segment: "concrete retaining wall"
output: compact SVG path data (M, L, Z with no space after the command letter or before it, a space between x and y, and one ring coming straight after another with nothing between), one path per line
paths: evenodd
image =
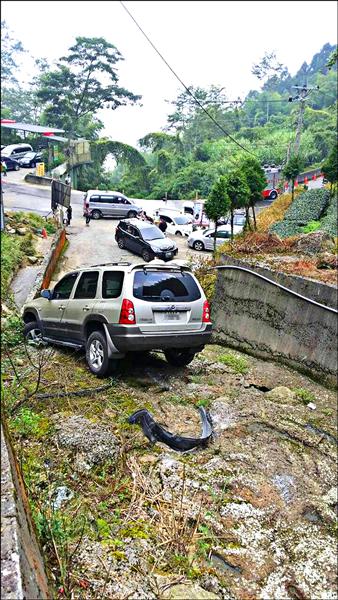
M52 181L52 179L53 178L44 176L45 177L38 176L34 174L27 174L24 179L27 183L42 185L50 186Z
M261 358L275 359L310 375L329 385L337 386L337 315L294 296L246 272L231 270L219 270L218 275L212 312L214 327L213 338L215 342L243 350ZM243 266L322 304L337 309L337 289L333 286L279 273L263 268L252 267L243 261L223 256L220 264Z
M36 538L23 481L20 472L13 450L9 441L9 436L5 427L1 426L1 596L2 600L47 599L52 597L49 590L42 557Z

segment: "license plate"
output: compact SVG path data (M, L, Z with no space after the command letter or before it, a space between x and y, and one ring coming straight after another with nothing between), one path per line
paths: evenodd
M166 252L165 254L166 258L172 258L173 255L172 252Z
M179 320L179 314L177 311L176 313L172 312L167 312L169 313L165 313L165 319L170 320Z

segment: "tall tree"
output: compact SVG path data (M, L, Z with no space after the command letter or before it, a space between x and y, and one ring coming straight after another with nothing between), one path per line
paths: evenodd
M254 227L256 230L256 225L255 204L262 199L262 192L266 185L266 176L258 161L255 158L249 157L241 161L241 171L244 175L249 189L249 195L245 206L247 223L249 226L249 208L251 208L254 221Z
M230 201L231 237L233 241L233 232L234 210L245 207L247 203L250 196L250 190L248 185L246 179L245 175L241 171L241 169L234 169L228 173L225 177L226 191Z
M270 53L266 52L263 57L259 63L253 65L251 70L252 74L256 76L260 81L265 82L263 89L273 89L276 84L280 81L288 78L289 74L288 70L283 64L278 61L275 53L273 52Z
M213 252L215 256L216 249L217 227L217 223L222 216L226 215L229 210L230 206L230 199L227 192L227 181L225 176L221 176L218 181L215 182L212 188L208 198L204 206L205 212L208 218L215 222L214 245Z
M333 184L337 183L338 177L338 162L337 149L337 145L335 142L327 159L322 166L322 170L325 176L331 184L331 193L332 195Z
M99 109L108 108L114 110L120 106L136 103L141 97L132 93L124 88L118 87L118 78L116 64L124 58L114 45L101 38L76 37L76 44L69 49L68 55L61 58L56 70L43 72L39 79L39 85L38 96L45 106L45 116L50 124L64 128L68 133L74 133L81 118L89 114L95 115Z
M291 156L288 162L283 169L283 173L287 180L292 182L292 202L294 199L294 190L295 182L297 177L300 173L303 167L303 163L301 159L298 155L293 155L295 156Z
M21 42L13 39L9 29L5 21L1 21L1 84L4 85L17 84L17 79L14 72L18 69L17 58L20 54L25 52Z

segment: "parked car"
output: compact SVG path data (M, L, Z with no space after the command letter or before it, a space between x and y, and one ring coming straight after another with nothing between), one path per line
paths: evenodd
M23 144L13 144L5 146L1 151L1 156L6 156L15 160L19 160L18 159L23 157L27 152L32 152L33 150L32 146L31 145L26 143L21 143Z
M234 226L240 226L244 228L246 222L246 218L245 214L236 214L235 212L233 222ZM218 221L218 225L222 225L229 224L230 226L230 216L226 216L228 217L223 217Z
M215 228L204 230L199 230L191 234L191 235L188 239L188 245L189 247L199 251L206 250L213 250L214 246ZM224 225L217 228L216 241L216 247L221 245L225 242L231 240L231 229L230 225ZM242 227L234 226L234 235L240 233L243 229Z
M170 234L183 236L189 236L194 229L192 221L193 221L192 217L188 215L180 213L179 211L173 211L169 209L160 209L155 212L159 218L163 220L167 223L167 228L166 232Z
M2 163L5 163L7 168L7 171L13 170L17 171L20 169L20 165L19 162L13 159L6 156L1 155L0 159Z
M42 162L42 154L38 152L27 152L22 158L18 159L18 163L19 162L21 167L28 167L32 168L36 167L36 164Z
M23 308L24 334L28 342L36 344L49 343L86 350L86 358L90 371L99 377L104 377L128 352L155 350L163 351L168 362L175 366L185 366L192 361L196 353L200 352L210 340L212 327L209 306L202 288L190 269L173 263L164 265L143 263L136 265L123 262L97 265L66 274L56 285L53 290L43 290L40 297L25 304Z
M115 234L115 238L120 249L127 249L133 253L141 256L145 262L149 262L155 258L159 258L165 261L172 260L178 251L177 246L174 241L167 238L157 226L145 221L138 219L126 219L118 223Z
M121 218L125 217L130 218L134 218L142 212L142 208L136 205L120 192L113 191L89 190L84 197L84 208L86 203L89 203L89 208L93 219L99 219L103 217L110 217Z

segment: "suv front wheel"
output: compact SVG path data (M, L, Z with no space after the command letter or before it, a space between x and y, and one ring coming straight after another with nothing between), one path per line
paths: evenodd
M98 377L103 377L108 374L112 367L112 361L109 361L107 344L105 336L101 331L93 331L88 338L86 346L86 359L90 371Z
M193 352L184 349L180 350L173 349L169 349L164 351L165 357L168 363L174 366L181 367L185 366L192 362L194 358L195 354Z

